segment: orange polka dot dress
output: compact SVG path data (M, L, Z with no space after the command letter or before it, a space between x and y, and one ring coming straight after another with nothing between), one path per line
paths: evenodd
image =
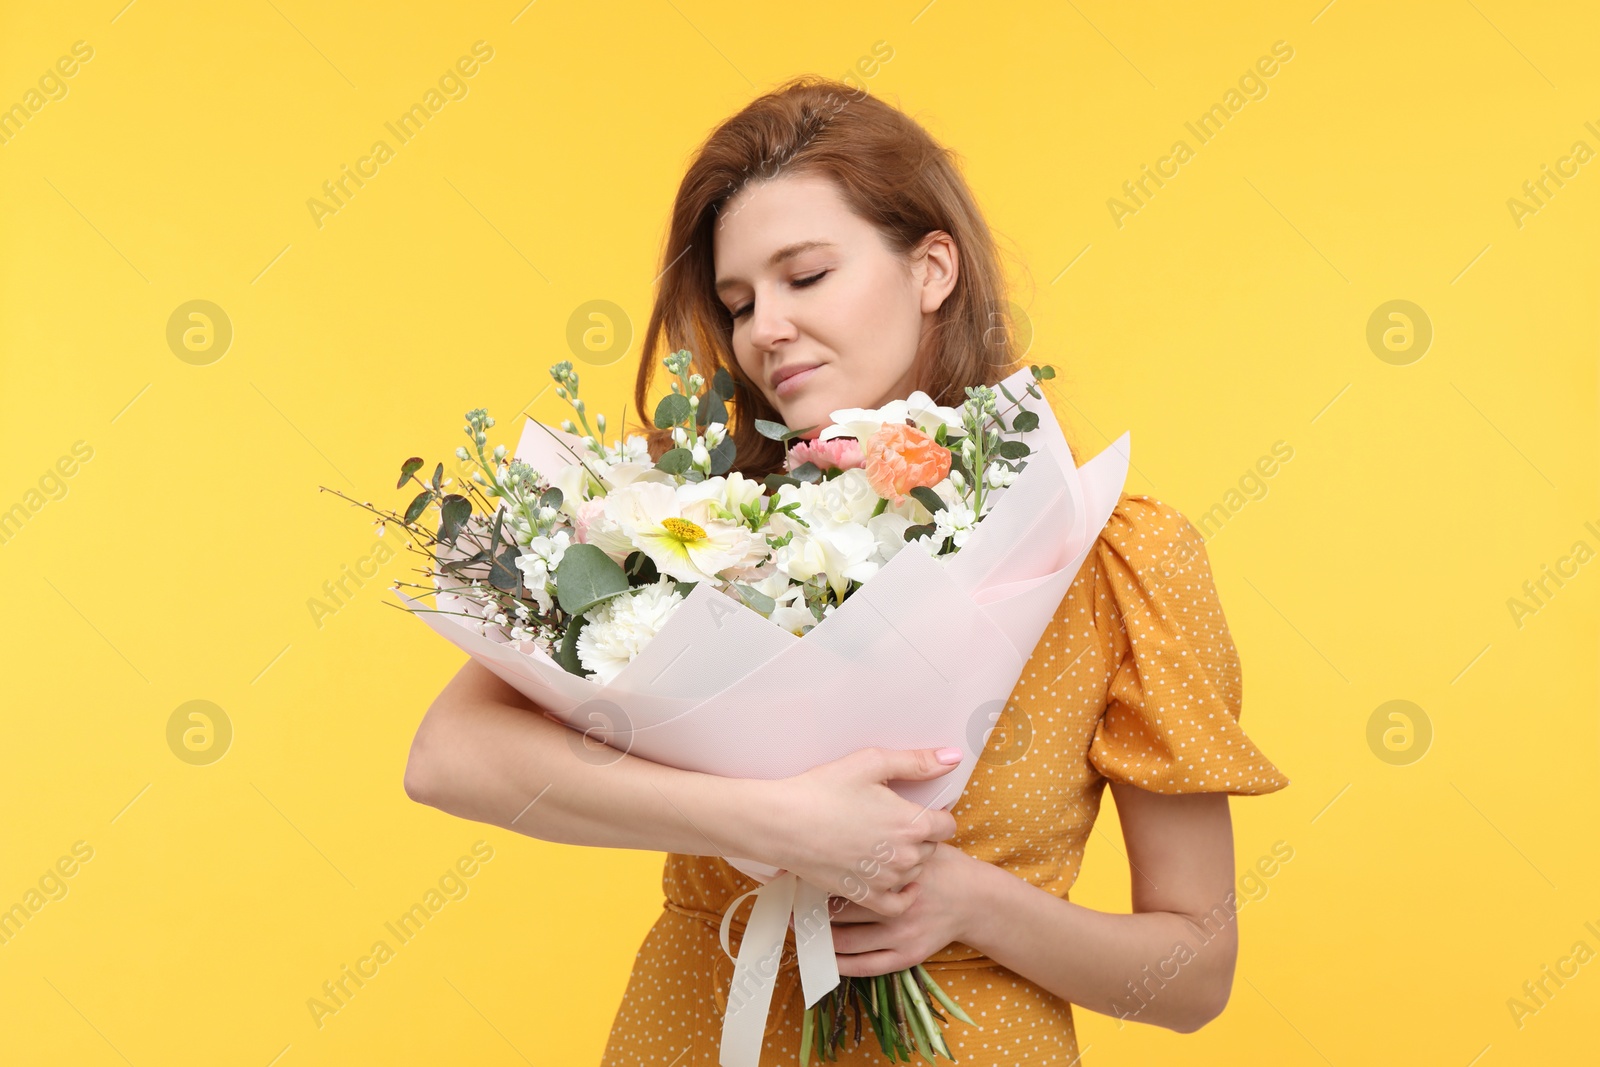
M1123 494L1025 667L962 795L951 809L959 828L949 843L1066 900L1076 878L1107 782L1122 782L1160 793L1266 794L1290 783L1240 729L1241 667L1215 589L1201 536L1179 511L1151 497ZM664 910L642 943L610 1033L601 1067L715 1067L733 963L718 942L723 911L734 898L759 885L719 858L668 853L663 876ZM1079 1056L1070 1004L957 941L928 958L928 971L983 1029L951 1020L943 1030L955 1056L965 1065L1076 1064ZM776 981L760 1064L797 1065L803 1000L790 930ZM860 1044L847 1044L836 1063L888 1063L866 1027ZM732 923L730 942L736 954L751 904L746 900Z

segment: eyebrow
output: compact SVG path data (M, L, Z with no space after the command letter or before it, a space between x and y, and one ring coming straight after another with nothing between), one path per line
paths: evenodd
M772 267L784 261L811 249L821 247L832 248L837 246L834 242L821 240L806 240L790 244L776 250L768 259L765 266ZM719 294L741 282L736 278L726 278L716 284L715 289Z

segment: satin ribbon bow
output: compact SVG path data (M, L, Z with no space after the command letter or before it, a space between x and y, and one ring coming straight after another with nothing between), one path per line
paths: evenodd
M807 1009L840 984L826 893L788 872L734 899L724 912L720 933L722 949L735 963L725 1011L719 1057L720 1067L758 1067L774 987L791 915L795 917L796 955ZM756 899L736 957L729 946L730 923L741 902L753 894Z

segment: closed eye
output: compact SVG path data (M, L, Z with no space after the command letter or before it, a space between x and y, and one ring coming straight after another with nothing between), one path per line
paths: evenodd
M831 271L824 270L813 275L803 278L796 279L792 284L798 288L805 288L814 284ZM747 304L729 313L733 319L737 319L749 312L753 304Z

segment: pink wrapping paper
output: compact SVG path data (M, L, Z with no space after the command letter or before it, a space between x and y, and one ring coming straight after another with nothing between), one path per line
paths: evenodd
M996 502L957 553L940 559L910 543L804 637L796 637L702 581L642 652L607 685L571 674L544 653L516 651L500 637L477 634L468 618L421 611L424 622L559 720L622 751L674 767L731 777L786 778L864 747L958 747L962 763L936 780L892 783L896 793L924 807L947 809L958 799L1022 670L1120 496L1129 464L1129 434L1077 468L1049 404L1025 395L1032 374L1024 367L1004 383L1041 421L1021 438L1033 450L1012 486L992 491ZM754 859L726 857L731 865L763 884L738 954L723 1034L723 1067L755 1067L776 965L792 913L806 1005L810 1006L839 983L823 892ZM556 440L575 446L577 437L528 422L515 455L546 475L574 459ZM743 897L729 906L722 933L726 951L728 923ZM437 607L450 609L453 596L436 594ZM427 606L397 593L410 609Z

